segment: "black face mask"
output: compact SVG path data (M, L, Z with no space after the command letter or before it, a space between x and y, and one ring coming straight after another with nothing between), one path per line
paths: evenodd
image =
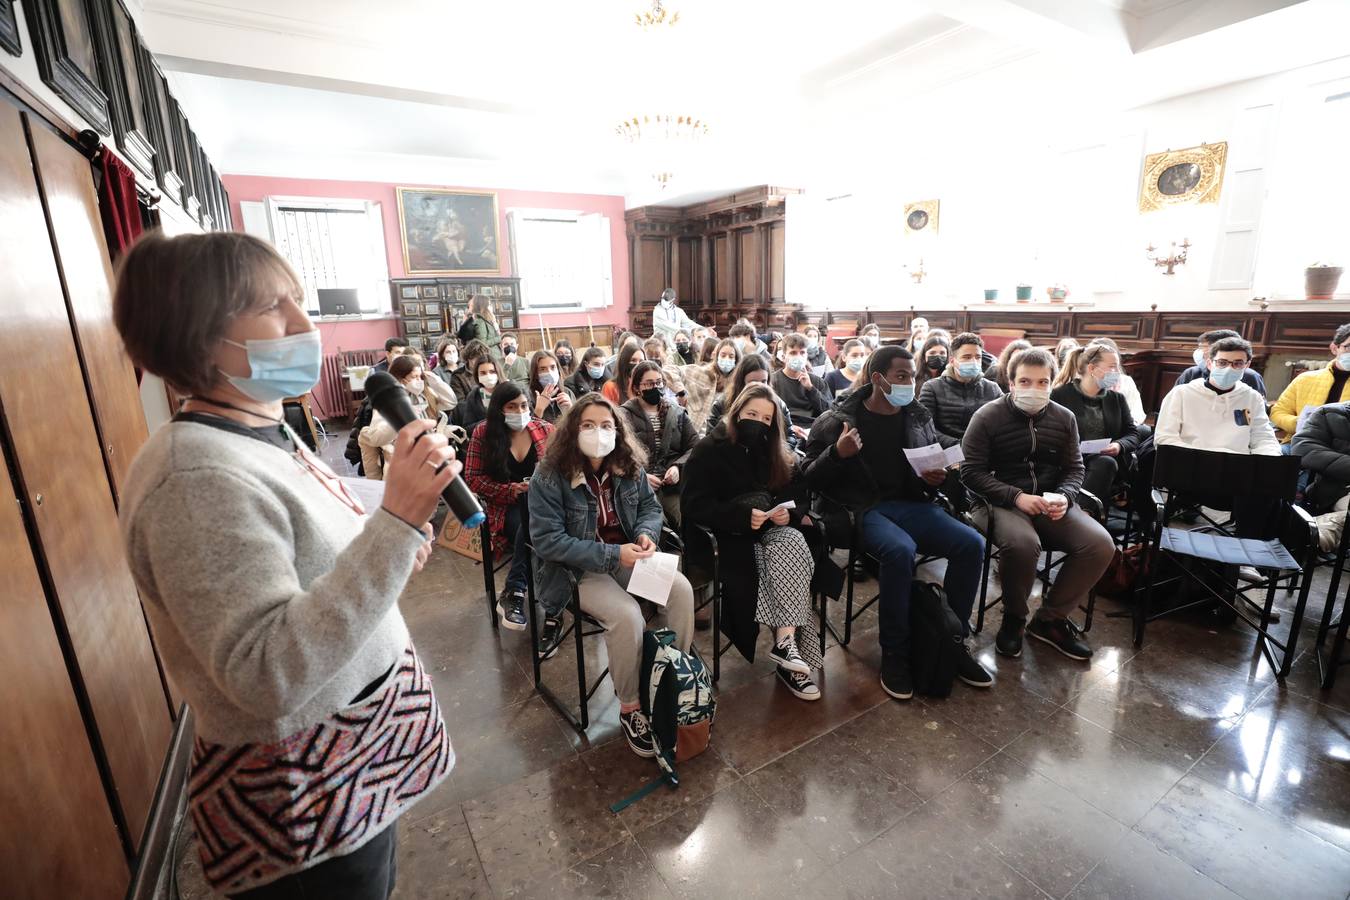
M939 356L935 357L927 357L926 364L929 369L935 372L943 370L947 365L949 359L945 356Z
M505 344L501 346L502 353L505 355L510 355L515 353L516 349L514 345L509 344Z
M769 425L760 421L748 419L740 419L736 423L738 442L747 447L754 450L760 450L767 446L769 434Z
M682 355L688 355L690 348L690 344L685 342L677 342L676 345L677 351Z
M558 360L560 365L565 367L570 365L572 361L572 357L569 355L559 355Z
M659 405L663 393L661 388L649 388L641 391L641 399L649 405Z

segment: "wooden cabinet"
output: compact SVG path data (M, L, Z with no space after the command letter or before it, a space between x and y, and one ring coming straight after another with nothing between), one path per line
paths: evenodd
M748 317L763 329L787 327L798 308L785 303L785 238L784 197L795 189L764 186L689 207L642 207L625 213L629 244L632 299L629 328L645 335L651 332L652 313L664 288L674 287L681 298L681 306L692 319L724 328L740 317Z
M509 277L491 278L433 278L399 279L390 281L394 307L399 314L400 332L412 347L425 355L433 352L445 334L453 335L466 316L470 297L479 294L493 298L500 331L513 331L519 329L520 279Z

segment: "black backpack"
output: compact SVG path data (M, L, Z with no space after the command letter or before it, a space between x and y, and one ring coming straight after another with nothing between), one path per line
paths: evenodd
M956 676L961 642L963 638L961 622L947 604L941 587L932 583L915 580L911 588L910 616L911 665L915 691L923 696L948 697Z

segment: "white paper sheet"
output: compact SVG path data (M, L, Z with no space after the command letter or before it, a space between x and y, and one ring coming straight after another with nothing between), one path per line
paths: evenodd
M678 567L678 555L658 552L649 557L638 560L634 566L627 588L628 592L665 607Z
M1080 454L1085 455L1099 454L1104 450L1113 442L1111 438L1103 438L1103 439L1080 441Z
M358 498L365 509L366 515L370 515L382 505L385 486L385 482L380 480L341 476L340 481Z
M795 500L788 500L779 504L767 511L767 514L771 516L779 510L792 510L796 508Z
M950 466L959 464L964 461L964 455L959 444L945 450L938 444L934 443L920 448L905 448L904 453L916 473L921 476L926 472L944 469Z

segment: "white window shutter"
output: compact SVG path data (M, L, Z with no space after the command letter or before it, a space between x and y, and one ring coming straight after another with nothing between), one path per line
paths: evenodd
M612 266L612 253L609 221L606 216L589 212L578 217L578 223L582 230L582 240L578 242L583 253L595 259L597 268L593 269L594 281L586 287L582 295L584 308L604 308L613 304Z
M1259 246L1259 227L1266 195L1270 149L1275 135L1277 109L1274 105L1267 104L1245 108L1238 114L1224 178L1221 220L1210 277L1209 290L1251 290Z
M263 201L240 201L243 231L248 234L270 242L273 241L272 230L266 206Z

